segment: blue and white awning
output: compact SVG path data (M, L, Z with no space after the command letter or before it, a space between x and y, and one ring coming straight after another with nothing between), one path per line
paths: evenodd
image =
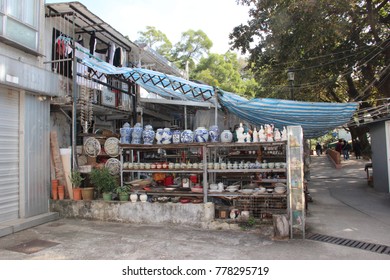
M218 93L218 104L225 108L231 113L235 114L240 118L257 127L266 124L274 124L274 126L281 129L285 126L296 125L302 126L305 138L311 138L319 137L330 131L349 122L358 107L358 103L338 103L316 102L305 102L288 100L264 98L257 98L249 100L236 94L217 89L207 85L195 83L182 78L164 74L159 72L140 68L128 68L124 67L118 68L103 61L100 61L92 57L82 57L82 63L100 73L108 75L119 75L134 82L147 90L165 98L171 98L180 100L215 103L215 94Z

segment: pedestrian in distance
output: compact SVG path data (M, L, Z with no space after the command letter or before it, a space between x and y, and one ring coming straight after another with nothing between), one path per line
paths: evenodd
M361 154L362 150L361 145L359 139L358 140L357 138L353 144L353 148L355 155L356 159L361 159Z
M318 156L322 155L322 148L321 144L317 142L316 149L317 156Z
M343 140L341 139L339 139L338 143L336 145L335 150L341 154L342 154Z
M351 149L351 145L345 140L344 139L342 148L342 152L344 159L345 160L349 160L349 153Z

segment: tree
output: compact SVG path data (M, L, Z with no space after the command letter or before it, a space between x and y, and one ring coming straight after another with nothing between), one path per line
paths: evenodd
M137 42L146 44L148 46L156 51L160 54L167 57L169 60L170 54L170 52L172 48L172 44L165 34L161 31L152 26L147 26L145 31L140 31L137 33L141 36L137 39Z
M172 51L172 55L173 59L179 68L186 69L187 64L190 69L194 68L197 61L204 55L208 54L213 44L206 34L201 30L195 31L191 29L183 33L180 42L176 43Z
M212 53L207 57L201 59L199 63L191 74L191 79L199 80L209 85L217 87L227 91L236 93L251 98L254 96L257 88L257 84L249 72L242 70L246 66L237 58L237 54L230 52L223 54L225 55Z
M261 96L269 96L286 98L288 91L286 73L287 68L294 68L296 73L295 90L297 98L302 100L347 102L354 101L363 101L362 106L368 108L378 106L382 98L390 97L390 53L389 16L390 5L387 0L319 0L315 1L301 0L270 0L266 1L254 0L238 0L237 3L251 6L249 13L250 18L246 24L235 27L230 36L233 49L239 49L244 53L249 52L249 64L252 68L258 82L263 85L264 91L260 92ZM357 136L360 132L351 130L352 136Z

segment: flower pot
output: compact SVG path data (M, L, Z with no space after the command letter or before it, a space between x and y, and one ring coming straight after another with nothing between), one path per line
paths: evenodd
M81 200L82 196L81 188L73 188L73 200Z
M58 196L59 200L63 200L65 195L65 189L63 185L59 185L58 188Z
M87 201L92 200L93 200L94 192L94 188L90 187L86 188L82 188L81 191L82 195L82 199Z
M120 193L119 196L119 200L122 201L128 201L129 199L129 194L125 193Z
M52 181L52 198L53 200L57 200L58 198L58 180L54 179Z
M103 200L106 201L111 201L112 199L112 193L103 193Z
M131 203L132 202L137 202L138 198L138 194L134 193L133 192L130 196Z

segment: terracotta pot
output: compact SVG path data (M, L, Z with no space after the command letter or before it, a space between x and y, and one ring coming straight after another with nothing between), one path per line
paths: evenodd
M65 189L63 185L59 185L58 188L58 196L59 200L63 200L65 195Z
M76 200L81 200L82 196L81 188L73 188L73 199Z
M54 179L52 181L52 189L51 194L52 192L52 198L53 200L57 200L58 198L58 180Z
M82 199L88 201L93 200L94 192L94 188L90 187L86 188L82 188L81 190L82 194Z

